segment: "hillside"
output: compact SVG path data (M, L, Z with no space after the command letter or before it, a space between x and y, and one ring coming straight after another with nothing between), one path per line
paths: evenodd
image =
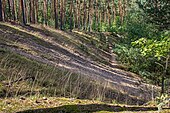
M108 48L103 46L105 45L102 40L106 40L106 44L108 36L114 44L118 38L114 35L110 34L98 33L92 33L78 31L74 30L73 32L57 30L51 28L45 27L38 25L22 26L17 24L5 23L0 23L0 73L2 78L1 83L2 88L1 91L2 95L7 92L8 92L8 96L27 94L28 92L32 94L41 94L41 87L44 87L43 91L50 95L51 95L50 91L53 91L52 95L56 94L56 95L80 98L86 98L103 100L110 101L114 99L120 102L124 102L127 104L142 104L147 101L156 96L157 87L144 83L140 77L130 72L125 71L123 66L119 65L119 64L116 60L116 55L110 53ZM45 91L49 87L51 88L49 92ZM26 88L19 86L22 85L23 87L23 84L26 84ZM24 90L28 88L32 91ZM38 82L33 81L36 79ZM6 90L7 86L9 91ZM112 60L110 64L110 59ZM22 82L26 81L27 83Z

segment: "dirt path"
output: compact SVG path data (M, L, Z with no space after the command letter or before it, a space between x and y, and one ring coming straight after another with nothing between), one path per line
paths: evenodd
M27 57L44 63L50 64L57 67L67 69L75 73L78 73L83 75L87 75L93 78L99 77L100 78L105 81L108 81L110 87L122 93L128 94L131 97L147 100L151 99L152 92L151 90L153 86L140 82L140 78L136 76L129 72L127 72L117 68L112 68L111 66L99 64L86 56L86 57L81 55L81 54L75 52L74 48L71 46L67 45L67 47L64 46L60 43L56 42L56 38L59 38L57 37L53 37L50 33L48 34L39 28L31 27L28 26L26 27L17 26L17 29L13 28L10 26L6 26L5 29L0 29L0 35L5 37L9 42L4 44L5 43L0 43L0 47L10 49L10 50ZM60 31L55 31L58 36L66 36L71 38L76 41L75 37L66 32ZM5 25L0 25L1 27L0 28L4 26Z

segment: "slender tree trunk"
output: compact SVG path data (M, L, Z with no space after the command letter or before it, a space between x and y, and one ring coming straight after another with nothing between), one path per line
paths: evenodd
M123 24L123 12L122 1L120 0L118 0L119 12L121 24Z
M83 24L84 30L86 30L86 20L87 16L86 18L87 13L86 8L86 1L84 0L84 5L83 9L84 11Z
M35 23L35 11L34 13L35 9L35 1L34 0L30 0L30 23L36 24Z
M111 9L109 3L111 2L108 2L107 7L107 17L109 26L111 26Z
M5 14L6 1L5 0L1 0L2 6L1 4L2 8L2 17L3 21L6 21L6 12Z
M67 8L66 10L67 2L67 0L64 0L63 3L63 29L65 29L66 20L67 18L66 12Z
M92 0L89 0L89 6L88 13L89 11L88 16L88 23L89 29L88 29L90 33L92 30L92 20L93 22L92 13L93 8L92 10L92 4L93 4Z
M54 0L54 11L55 23L55 28L58 29L58 0Z
M35 24L35 0L32 0L32 23Z
M26 25L25 14L24 1L25 0L21 0L21 4L22 12L22 16L23 24Z
M44 23L43 21L44 25L48 26L47 25L47 0L44 0L43 5L43 11Z
M32 23L32 0L29 0L29 9L30 7L29 12L29 17L30 21L29 19L30 23Z
M11 19L11 5L10 0L8 0L8 6L9 10L8 8L9 19Z
M164 94L165 92L165 78L167 73L168 65L170 57L170 55L167 55L165 63L165 68L162 76L161 87L161 94Z
M101 26L102 23L103 18L102 20L103 17L103 13L102 12L103 10L101 6L100 6L99 19L99 23ZM99 27L99 32L101 29L101 27Z
M74 18L75 28L78 28L78 0L75 0L75 2L76 2L74 6L75 6L74 9L75 14L74 12L74 16L75 20Z
M2 1L0 0L0 21L3 21L2 10Z
M94 6L95 4L94 8L95 16L95 22L94 20L95 27L96 29L98 22L98 1L96 0L95 1Z
M116 22L116 9L115 5L114 0L112 0L112 4L113 16L114 19L113 22Z
M70 7L70 32L72 32L73 27L72 23L73 25L73 0L71 0Z
M13 8L12 12L13 16L13 20L16 21L16 16L15 12L16 12L15 0L13 0L13 5L12 10Z
M27 1L25 1L24 6L25 10L25 14L26 18L25 16L26 24L28 22L29 18L28 12L29 10L27 6L29 6Z
M60 3L60 29L63 30L63 0L61 0Z
M38 23L38 8L39 10L38 5L39 7L38 3L39 5L38 0L35 0L35 23Z
M51 5L50 3L51 9L51 19L55 19L55 14L53 13L55 13L54 9L55 10L54 8L55 4L54 5L54 0L51 0ZM56 1L55 0L55 2L56 2Z
M80 19L81 21L80 16L81 18L80 11L81 11L80 6L80 0L78 0L78 6L77 4L78 14L77 12L78 16L77 21L78 25L78 29L80 29L81 24Z

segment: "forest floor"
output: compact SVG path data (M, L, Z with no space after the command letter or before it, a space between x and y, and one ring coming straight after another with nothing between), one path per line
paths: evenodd
M56 67L56 68L69 70L71 73L75 73L83 75L87 75L93 79L100 79L100 81L106 82L108 87L112 90L126 95L127 100L131 99L135 101L141 100L145 102L156 96L159 89L159 87L144 83L141 78L137 75L127 71L123 69L124 67L119 64L116 60L116 55L105 50L103 40L107 40L107 37L112 37L112 41L116 40L118 37L108 34L95 33L81 32L76 30L72 32L56 30L50 28L37 25L22 26L17 24L5 23L0 23L0 49L7 50L27 58L33 60L46 64ZM65 103L63 107L56 108L56 110L64 108L66 104ZM1 58L1 65L2 63L5 58ZM3 69L0 69L0 72L4 74ZM73 108L77 107L77 102L75 107L73 102ZM100 106L104 108L108 108L104 105ZM118 109L124 109L124 107L118 107ZM26 101L24 100L20 99L17 101ZM7 103L7 107L12 105ZM93 107L93 105L88 105L88 107ZM85 107L79 106L83 109ZM31 102L27 102L30 104L31 106ZM110 63L110 59L112 60ZM97 110L93 112L97 112ZM18 107L15 108L18 109ZM6 100L1 100L2 101Z

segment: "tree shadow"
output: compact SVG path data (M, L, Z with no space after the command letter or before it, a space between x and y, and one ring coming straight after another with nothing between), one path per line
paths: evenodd
M17 112L18 113L90 113L103 111L112 112L130 111L156 111L158 110L157 107L133 107L117 106L102 104L88 104L86 105L65 105L57 107L51 108L45 108L32 110L28 110Z

